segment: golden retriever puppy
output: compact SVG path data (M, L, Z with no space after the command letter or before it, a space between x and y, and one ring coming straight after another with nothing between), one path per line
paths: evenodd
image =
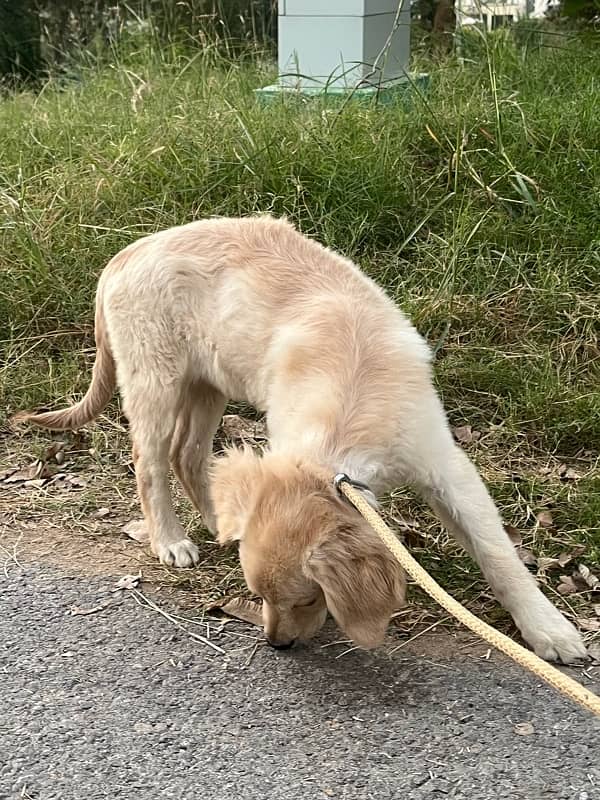
M266 636L278 648L315 634L329 610L343 630L360 646L373 646L381 641L391 614L404 600L404 577L396 562L362 518L337 495L331 480L340 471L368 485L375 495L410 481L478 563L500 602L512 615L524 638L541 657L571 662L586 655L579 634L540 591L506 535L497 510L472 463L454 442L432 381L429 350L423 339L383 291L350 261L298 233L287 221L263 217L203 220L157 233L131 244L113 258L99 278L96 303L96 360L90 387L80 403L61 411L20 416L52 429L76 429L98 416L118 385L130 424L138 491L153 550L162 562L188 568L197 561L198 551L175 516L168 481L169 462L209 528L218 531L219 542L239 541L241 561L249 587L263 598ZM268 415L269 451L261 457L249 451L231 451L211 468L212 439L229 399L248 402Z

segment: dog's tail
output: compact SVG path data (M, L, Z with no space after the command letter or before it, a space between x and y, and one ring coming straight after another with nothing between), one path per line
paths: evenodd
M106 324L102 307L102 299L99 293L97 298L95 322L96 357L93 369L91 383L84 397L76 404L68 408L43 413L21 412L13 417L12 421L16 423L26 422L54 430L76 430L96 418L110 401L116 386L116 372L114 359L109 344L106 328Z

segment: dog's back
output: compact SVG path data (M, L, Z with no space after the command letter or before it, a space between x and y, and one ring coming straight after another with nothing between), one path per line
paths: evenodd
M285 383L307 370L330 379L338 375L344 392L355 392L357 378L364 377L366 385L375 385L378 371L384 371L388 382L395 356L402 351L406 360L424 365L429 361L428 349L409 322L379 288L350 261L297 232L288 222L268 217L240 219L219 218L195 222L152 235L126 248L109 263L99 283L98 302L102 307L116 361L131 360L148 365L148 358L166 379L184 370L200 375L230 399L248 401L264 411L270 404L277 372L286 371Z

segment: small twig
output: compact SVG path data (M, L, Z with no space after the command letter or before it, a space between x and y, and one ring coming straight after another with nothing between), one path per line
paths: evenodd
M137 589L131 589L132 593L137 602L141 605L146 605L161 615L177 627L184 631L190 638L194 639L211 648L220 654L227 655L226 651L203 636L190 631L183 625L179 623L175 617L162 609Z
M227 636L251 639L257 642L261 641L260 637L253 636L237 632L226 630L222 625L213 632ZM178 620L206 628L207 632L210 632L210 628L208 622L205 622L182 616L174 613L170 616ZM226 621L233 623L240 621L229 617Z
M352 640L335 640L337 641L330 642L323 645L321 645L321 649L323 649L337 645L346 644L352 644Z
M6 577L8 577L7 566L8 560L12 560L20 569L23 569L23 565L19 561L16 554L16 548L22 536L22 533L14 544L12 553L0 543L0 549L8 556L7 560L4 564L4 572Z
M251 663L258 649L260 642L257 640L255 643L251 653L244 664L244 668L249 666Z
M357 646L353 646L351 647L346 649L335 657L336 660L341 658L349 653L350 653L356 650L361 649Z
M78 606L71 606L69 610L70 614L74 616L76 615L85 616L93 614L104 610L113 604L113 598L106 598L95 606L88 608L82 608Z
M413 636L409 639L392 649L389 653L389 655L394 654L397 650L401 649L409 644L426 633L435 628L439 625L450 620L450 617L444 617L444 618L433 623L418 633Z

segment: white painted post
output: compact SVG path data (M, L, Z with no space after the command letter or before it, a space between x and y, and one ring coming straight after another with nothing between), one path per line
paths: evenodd
M323 92L342 93L359 90L372 91L406 82L410 55L410 0L278 0L278 83L259 91L268 95L295 90L307 94L318 94Z

